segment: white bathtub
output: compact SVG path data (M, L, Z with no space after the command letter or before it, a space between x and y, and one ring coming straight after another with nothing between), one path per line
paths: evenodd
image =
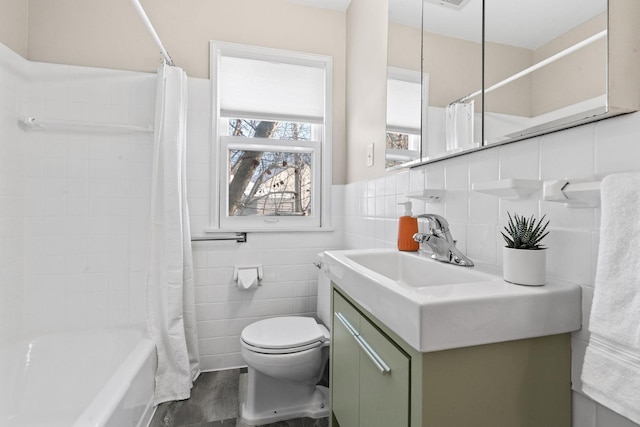
M155 346L139 330L101 330L42 336L33 340L16 344L0 352L0 427L141 427L147 425L152 414L152 401L154 385L154 375L157 364Z

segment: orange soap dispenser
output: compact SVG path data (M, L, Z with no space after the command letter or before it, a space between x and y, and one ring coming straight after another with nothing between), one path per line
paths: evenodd
M419 243L413 240L413 235L418 232L418 225L417 218L412 216L412 201L407 201L403 203L397 203L400 205L404 205L405 209L404 215L399 218L398 234L397 243L398 250L403 251L419 251Z

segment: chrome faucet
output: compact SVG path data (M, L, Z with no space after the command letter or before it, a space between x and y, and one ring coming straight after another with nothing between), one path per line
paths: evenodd
M432 258L439 261L450 263L461 266L474 266L473 262L458 250L449 229L449 225L445 218L439 215L433 214L423 214L415 216L417 218L423 218L427 219L428 233L417 233L413 235L413 239L420 244L424 243L428 245L433 253Z

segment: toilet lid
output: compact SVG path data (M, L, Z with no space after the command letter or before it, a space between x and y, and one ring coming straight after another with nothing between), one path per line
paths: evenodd
M252 346L267 349L281 349L304 346L316 342L321 342L326 339L323 330L312 317L277 317L263 320L253 323L243 329L241 336L243 341Z

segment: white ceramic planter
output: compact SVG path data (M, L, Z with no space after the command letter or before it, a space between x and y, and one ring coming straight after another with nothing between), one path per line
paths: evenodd
M517 249L503 247L503 274L504 280L515 284L531 286L543 286L546 282L546 249L533 250Z

